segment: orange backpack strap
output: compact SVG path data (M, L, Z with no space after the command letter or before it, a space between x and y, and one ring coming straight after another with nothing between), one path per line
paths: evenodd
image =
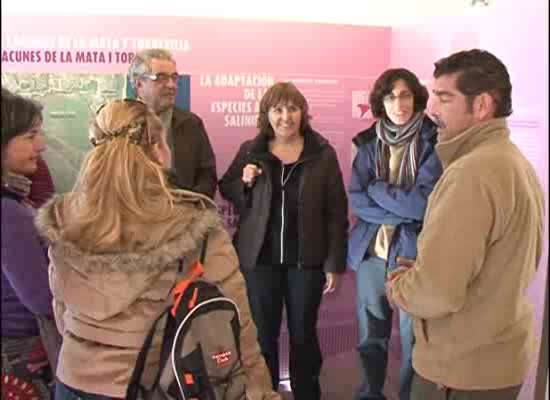
M175 317L178 308L184 293L190 283L194 281L204 274L204 270L203 263L205 258L207 242L207 238L205 238L201 251L200 260L195 261L191 268L190 275L188 278L181 281L176 285L172 291L174 298L174 304L171 310L171 314Z

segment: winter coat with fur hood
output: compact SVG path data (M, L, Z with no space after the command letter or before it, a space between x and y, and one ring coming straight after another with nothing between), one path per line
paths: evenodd
M104 254L84 251L79 243L63 240L61 234L65 219L71 218L64 196L56 196L40 210L36 220L39 230L50 243L49 279L54 299L53 304L57 325L64 337L56 376L65 384L82 391L113 397L124 397L139 350L152 323L170 302L172 287L187 275L191 266L199 257L204 238L208 234L208 244L204 262L204 280L217 284L225 294L239 305L241 318L241 342L242 356L248 380L248 397L252 400L280 399L279 395L271 391L270 377L258 345L256 328L250 316L245 284L239 269L237 257L228 234L224 229L214 203L203 195L177 189L173 218L161 224L138 225L128 222L124 227L135 239L130 250ZM160 323L143 379L146 386L154 379L158 366L162 329ZM182 260L183 270L179 271Z

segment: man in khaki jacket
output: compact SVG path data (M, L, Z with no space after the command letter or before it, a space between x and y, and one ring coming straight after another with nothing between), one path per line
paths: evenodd
M438 143L435 147L445 170L429 198L423 230L418 240L418 255L416 260L401 260L402 267L388 276L387 289L389 299L414 317L415 346L413 352L414 373L411 400L507 400L516 399L536 353L532 310L525 293L535 274L543 249L544 196L533 168L512 142L506 119L512 112L510 79L506 68L500 60L486 51L472 50L456 53L435 63L433 96L431 114L438 127Z

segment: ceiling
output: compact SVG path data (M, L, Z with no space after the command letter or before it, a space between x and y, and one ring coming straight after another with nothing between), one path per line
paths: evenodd
M254 19L362 25L381 26L395 26L421 23L425 20L441 17L455 17L476 15L487 12L497 0L344 0L321 2L322 1L293 0L260 1L256 0L208 0L194 1L190 0L178 2L167 0L162 1L138 0L96 0L92 1L56 0L45 1L41 0L2 0L2 12L3 16L17 14L38 15L142 15L191 16L221 18Z

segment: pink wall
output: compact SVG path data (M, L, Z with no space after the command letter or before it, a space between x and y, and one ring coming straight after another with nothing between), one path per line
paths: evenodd
M405 66L417 73L420 79L430 80L433 72L433 62L458 50L477 47L491 51L507 65L513 85L513 98L514 112L508 121L512 132L512 138L535 167L545 190L548 205L548 0L523 0L520 5L514 0L500 0L493 2L486 15L475 17L449 18L439 18L420 25L394 28L392 32L391 66ZM543 314L545 282L548 266L548 245L536 278L529 291L536 313L536 325L540 336ZM531 374L525 383L519 400L533 400L536 366L534 366ZM546 232L546 243L548 243L548 226Z

